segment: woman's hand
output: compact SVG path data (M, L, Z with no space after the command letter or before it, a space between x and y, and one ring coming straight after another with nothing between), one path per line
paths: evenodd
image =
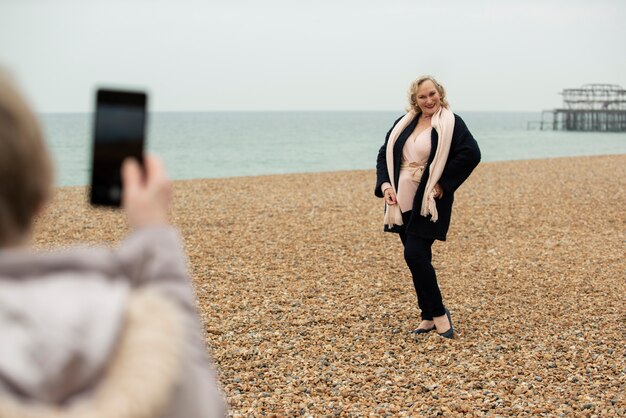
M168 224L169 208L172 197L171 183L166 173L163 163L156 156L148 155L145 158L145 173L143 173L139 164L135 159L126 159L123 164L122 169L123 192L122 205L131 227L135 229L151 225Z
M433 187L434 198L439 199L442 197L443 197L443 191L440 185L438 183Z
M388 206L389 205L393 205L397 204L397 200L395 192L394 193L393 187L388 187L384 192L384 199Z

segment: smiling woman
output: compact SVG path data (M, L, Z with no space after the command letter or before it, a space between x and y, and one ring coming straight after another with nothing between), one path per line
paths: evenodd
M404 257L411 272L421 314L422 321L413 333L422 334L435 330L444 338L452 338L454 334L450 312L444 305L433 266L431 249L434 239L445 241L450 220L455 191L467 178L480 161L481 155L478 145L460 117L450 111L444 87L431 76L424 76L414 80L409 89L409 102L408 113L394 123L378 153L375 195L385 199L384 227L386 231L399 233L404 249Z
M425 116L432 116L439 104L445 108L449 107L444 87L440 84L431 76L424 76L415 80L411 85L409 89L409 106L407 111L413 110L418 113L423 110ZM430 83L425 83L426 81L430 81Z

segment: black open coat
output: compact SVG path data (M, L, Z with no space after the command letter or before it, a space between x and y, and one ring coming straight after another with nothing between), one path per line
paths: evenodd
M430 215L426 217L420 215L421 204L429 174L430 165L434 158L438 142L438 135L434 128L431 134L431 150L427 165L417 190L413 203L413 207L409 221L403 227L390 229L385 225L385 231L399 232L403 229L409 234L431 239L445 240L450 222L455 191L468 177L480 161L481 155L478 145L462 119L455 114L455 122L449 155L440 179L439 184L443 191L443 197L436 199L438 218L437 222L431 222ZM375 195L382 198L381 185L386 182L391 183L388 172L386 160L386 149L391 131L401 118L395 121L387 134L385 142L379 151L377 161L377 176L375 190ZM417 125L421 112L403 131L396 141L393 152L394 158L394 183L397 191L402 154L402 150L406 141Z

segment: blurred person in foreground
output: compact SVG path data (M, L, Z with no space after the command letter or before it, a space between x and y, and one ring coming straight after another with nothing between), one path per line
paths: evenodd
M432 76L422 76L414 81L409 88L409 106L405 115L395 121L378 153L375 195L385 199L384 227L386 231L399 233L404 249L404 257L412 275L422 321L412 332L416 334L424 334L434 330L443 338L453 338L454 330L449 310L444 306L435 271L432 265L432 246L435 240L445 241L450 222L455 191L468 177L480 161L481 155L478 145L463 120L449 109L445 89Z
M36 118L7 75L0 71L0 417L57 418L201 418L225 416L225 408L207 352L195 304L195 297L186 269L186 262L177 233L168 223L168 212L171 199L171 185L160 160L147 156L144 174L136 161L125 161L122 172L124 186L123 209L133 231L116 250L101 248L81 248L38 254L28 248L33 220L50 197L52 185L52 166Z

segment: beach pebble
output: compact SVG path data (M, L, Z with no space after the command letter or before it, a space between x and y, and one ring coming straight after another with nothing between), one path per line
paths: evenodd
M626 155L528 161L482 163L456 193L448 241L433 244L433 261L446 306L450 309L458 337L447 341L433 332L418 337L410 333L420 322L415 294L398 235L382 232L383 204L374 195L374 170L176 181L171 220L181 234L210 352L233 417L264 416L592 416L611 417L624 416L624 296L626 292L624 245L626 194ZM84 187L56 188L54 198L35 227L35 246L46 250L83 243L115 247L129 231L121 211L89 208Z

